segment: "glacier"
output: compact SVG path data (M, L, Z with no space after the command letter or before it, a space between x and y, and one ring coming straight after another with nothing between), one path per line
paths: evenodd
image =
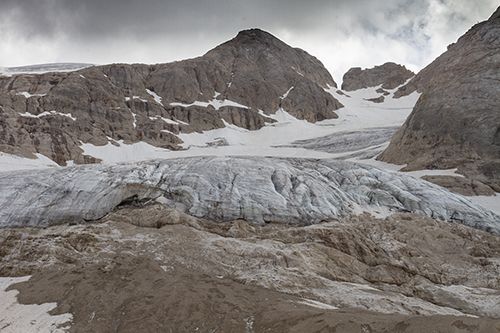
M462 197L438 186L414 177L348 161L329 159L278 158L272 157L222 157L211 156L156 160L137 163L109 165L84 165L53 169L4 172L0 174L0 227L15 227L28 226L41 227L64 223L84 223L98 220L122 204L146 204L150 202L158 202L177 209L195 217L224 222L242 219L255 224L262 224L271 222L307 225L354 215L365 212L382 215L394 212L410 212L452 222L456 222L491 232L500 233L500 217Z

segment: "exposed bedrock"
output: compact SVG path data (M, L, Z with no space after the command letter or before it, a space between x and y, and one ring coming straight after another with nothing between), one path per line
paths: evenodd
M405 86L396 91L395 96L406 95L416 90L422 93L412 112L402 127L394 136L388 148L380 157L381 160L398 164L408 164L407 169L412 170L424 168L437 169L458 168L458 172L469 178L487 185L497 192L500 192L500 7L489 20L475 25L455 43L449 46L447 51L425 68Z
M376 92L386 93L383 89L390 89L394 89L403 84L409 79L415 75L412 71L408 70L405 66L390 62L385 63L385 64L368 69L362 69L359 67L355 67L346 72L343 77L342 90L351 91L371 87L381 86L383 90L379 90Z

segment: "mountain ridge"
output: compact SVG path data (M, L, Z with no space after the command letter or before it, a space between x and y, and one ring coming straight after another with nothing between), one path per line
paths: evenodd
M29 157L38 152L63 165L70 160L76 163L92 163L98 160L85 155L80 147L83 142L101 146L120 139L126 143L145 142L157 147L172 149L180 149L179 133L190 133L222 128L229 124L253 131L276 121L271 116L279 110L284 110L296 118L314 122L338 117L334 111L341 107L341 103L325 90L329 85L336 85L330 74L318 60L305 52L291 47L270 34L260 30L253 29L242 32L231 40L216 47L200 57L171 63L151 65L139 64L114 64L91 67L67 73L22 74L9 77L0 77L0 130L0 151Z

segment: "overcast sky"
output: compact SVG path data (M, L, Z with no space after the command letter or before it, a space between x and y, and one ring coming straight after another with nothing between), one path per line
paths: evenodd
M101 64L115 62L135 62L152 63L167 62L201 55L215 46L235 36L239 30L256 27L266 30L293 46L302 48L320 59L331 72L338 83L345 70L355 66L368 67L388 61L398 62L413 70L422 68L442 52L472 25L488 18L498 6L498 0L252 0L163 0L0 0L0 67L53 62L81 62Z

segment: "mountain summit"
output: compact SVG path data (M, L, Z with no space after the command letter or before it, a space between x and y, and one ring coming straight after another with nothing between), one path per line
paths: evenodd
M104 145L122 140L126 143L145 142L158 147L178 149L182 141L178 134L205 131L224 127L229 124L251 130L259 129L267 123L275 123L274 114L278 111L285 111L297 118L313 122L337 117L334 111L343 105L324 89L336 85L331 76L319 60L300 49L291 47L267 32L257 29L240 31L235 38L218 46L201 57L165 64L150 65L134 64L116 64L92 67L67 73L48 73L36 75L14 75L0 78L0 151L26 156L40 153L63 165L69 160L79 163L96 162L93 158L83 155L82 144Z

